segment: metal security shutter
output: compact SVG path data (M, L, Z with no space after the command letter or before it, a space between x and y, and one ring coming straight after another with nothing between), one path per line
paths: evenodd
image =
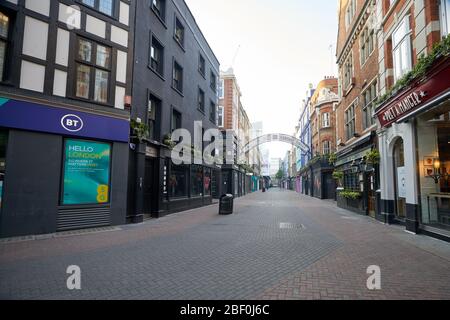
M63 231L79 229L91 228L109 226L111 225L110 212L110 208L85 208L83 209L59 209L58 214L57 231Z

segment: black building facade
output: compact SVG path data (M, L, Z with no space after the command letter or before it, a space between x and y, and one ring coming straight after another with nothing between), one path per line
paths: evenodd
M131 65L134 17L134 1L123 0L95 1L44 0L40 1L10 0L0 2L0 224L0 237L52 233L57 231L124 224L126 220L126 203L129 130L129 111L126 107L126 97L131 94Z
M140 222L146 217L160 217L170 213L211 204L214 196L220 195L221 182L220 166L196 165L192 164L176 165L171 160L171 135L174 130L183 128L188 130L194 140L194 122L202 121L203 132L211 128L217 129L217 121L218 89L219 63L195 21L192 14L184 1L154 0L156 1L138 1L136 7L136 23L134 69L132 96L132 119L136 121L138 127L148 131L145 137L133 138L130 154L129 179L128 222ZM203 152L195 149L194 153Z

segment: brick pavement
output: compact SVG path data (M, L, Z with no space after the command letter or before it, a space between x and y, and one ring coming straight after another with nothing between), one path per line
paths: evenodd
M236 200L236 214L229 216L217 216L217 205L173 215L134 226L124 226L121 230L102 233L15 243L0 243L0 298L11 299L249 299L384 299L449 298L450 251L449 244L426 237L409 235L399 228L380 224L372 220L336 208L333 203L302 197L294 193L274 190L267 193L258 193ZM65 286L67 265L78 264L82 271L82 291L69 291ZM373 292L366 289L366 268L373 264L380 265L382 272L382 291ZM287 228L280 228L280 223L287 223Z

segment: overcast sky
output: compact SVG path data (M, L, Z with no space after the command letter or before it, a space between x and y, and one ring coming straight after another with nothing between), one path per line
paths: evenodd
M265 133L280 133L293 134L300 114L300 105L310 82L316 85L324 76L335 75L334 56L337 34L337 0L312 1L308 0L186 0L186 1L206 38L220 62L222 71L232 66L243 94L242 102L252 122L263 121ZM270 145L271 157L283 157L290 146L278 143ZM240 45L239 51L233 64L233 59Z

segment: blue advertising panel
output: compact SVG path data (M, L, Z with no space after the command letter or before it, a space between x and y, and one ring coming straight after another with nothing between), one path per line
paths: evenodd
M111 148L110 144L79 140L67 139L65 147L64 176L62 205L69 205L98 204L104 204L109 202L109 189L111 153Z
M42 105L34 103L9 99L0 97L0 127L3 127L67 135L122 142L129 142L129 136L130 126L128 120L120 119L64 109Z

